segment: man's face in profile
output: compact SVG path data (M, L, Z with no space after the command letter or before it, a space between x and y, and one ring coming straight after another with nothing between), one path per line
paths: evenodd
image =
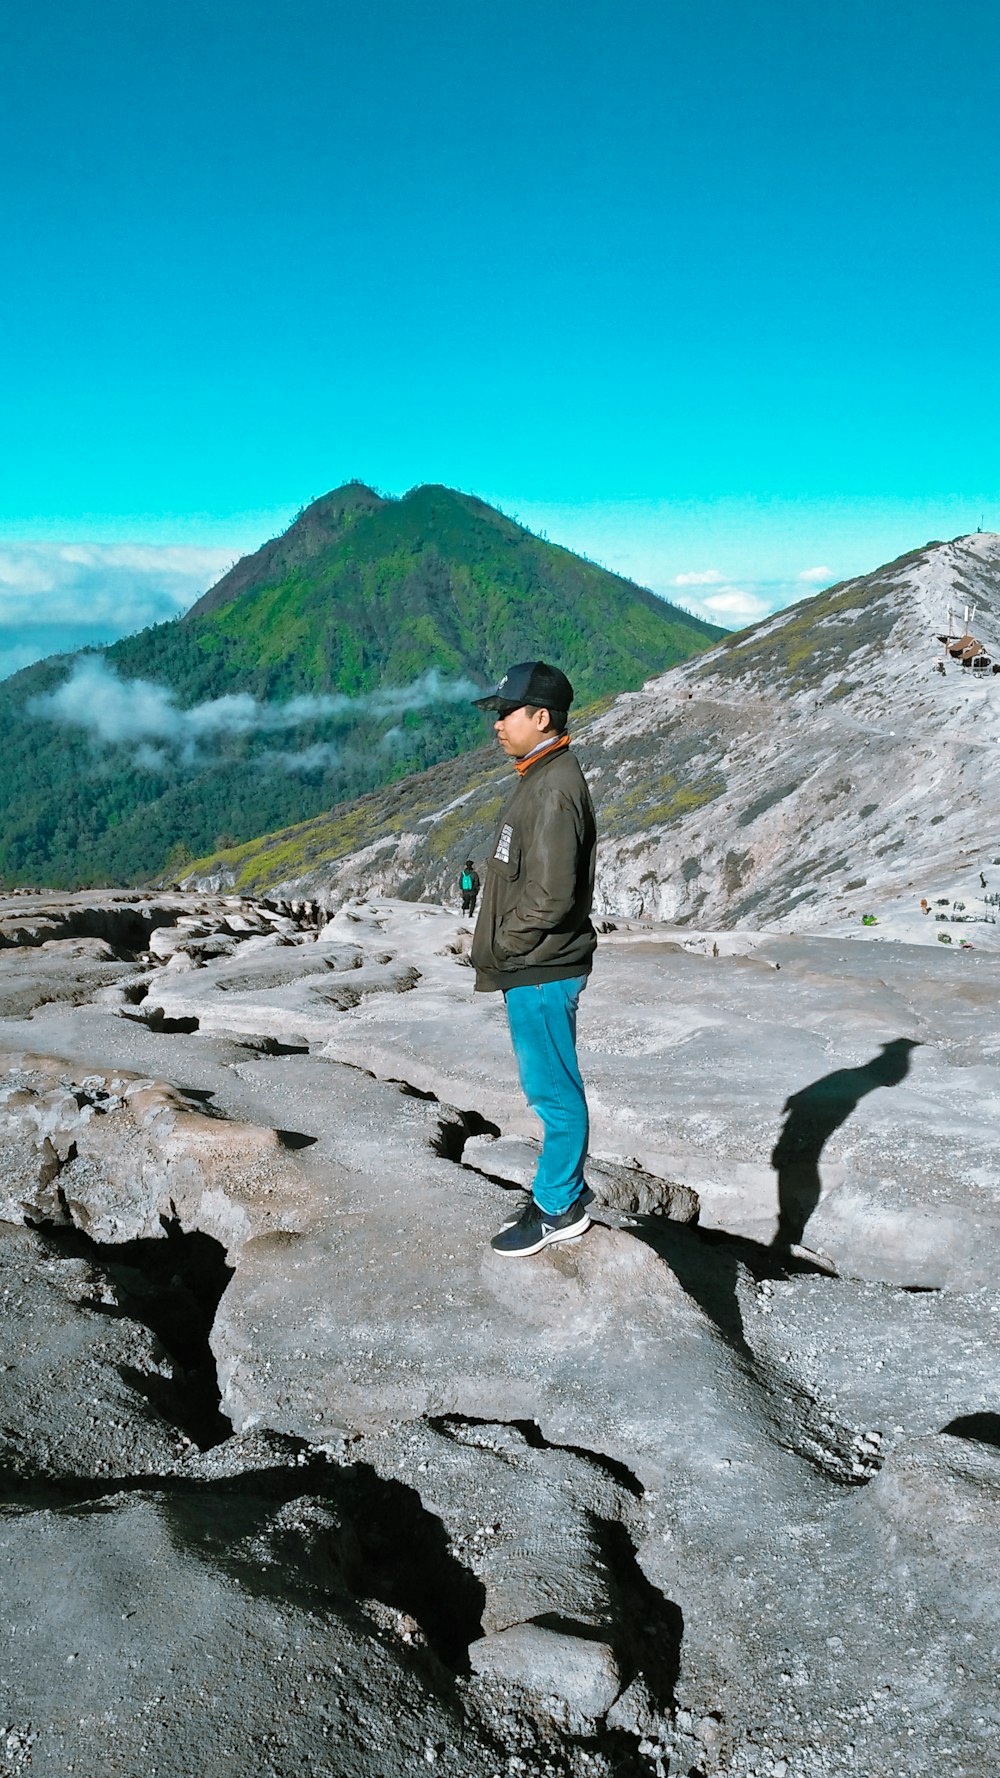
M494 723L494 730L500 746L509 757L516 758L523 756L539 743L548 727L549 715L547 709L540 709L530 715L523 704L507 713L499 713Z

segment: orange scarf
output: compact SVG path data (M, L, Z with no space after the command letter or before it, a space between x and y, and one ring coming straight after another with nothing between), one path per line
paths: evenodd
M539 761L549 756L556 751L568 747L570 740L569 733L563 733L543 747L539 748L523 758L514 760L514 767L521 776Z

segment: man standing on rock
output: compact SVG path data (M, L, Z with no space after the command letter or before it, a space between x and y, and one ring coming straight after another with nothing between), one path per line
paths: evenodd
M530 1201L518 1221L503 1227L491 1243L502 1256L523 1257L582 1234L591 1224L585 1208L590 1196L583 1177L589 1134L588 1108L576 1054L576 1017L579 998L591 969L596 940L590 917L595 871L596 827L591 795L566 733L573 688L563 673L543 662L529 661L511 667L490 695L475 701L476 707L495 714L494 729L500 746L512 761L519 781L497 824L471 951L478 992L502 991L520 1079L528 1104L543 1124L543 1142Z

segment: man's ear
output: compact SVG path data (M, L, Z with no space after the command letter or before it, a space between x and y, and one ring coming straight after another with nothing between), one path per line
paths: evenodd
M550 713L546 707L539 707L535 713L536 719L544 718L544 721L538 721L539 731L543 733L547 731L551 725Z

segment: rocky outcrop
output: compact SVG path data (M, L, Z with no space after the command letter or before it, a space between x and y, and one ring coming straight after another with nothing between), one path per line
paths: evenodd
M498 998L472 995L461 919L431 904L353 903L328 923L209 898L168 908L133 950L109 923L111 958L56 952L63 992L37 971L38 943L7 947L0 1100L0 1273L6 1335L0 1382L0 1527L11 1627L0 1661L9 1718L0 1771L228 1771L495 1774L830 1778L862 1771L980 1773L991 1760L998 1422L993 1367L999 1215L992 1170L994 1057L976 1010L997 991L990 955L774 937L736 948L625 926L604 935L581 1012L581 1055L593 1109L592 1231L527 1263L500 1260L487 1240L532 1172L535 1131L520 1099ZM61 902L12 912L60 945Z

